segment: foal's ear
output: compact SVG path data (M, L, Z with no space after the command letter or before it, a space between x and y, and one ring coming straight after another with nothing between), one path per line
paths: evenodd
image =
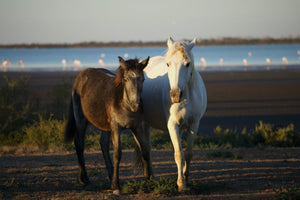
M188 45L188 47L190 50L195 46L196 42L197 39L195 37Z
M149 61L150 57L149 55L146 59L139 63L142 65L142 71L147 65Z
M119 56L118 57L120 65L123 70L127 70L127 65L123 58Z

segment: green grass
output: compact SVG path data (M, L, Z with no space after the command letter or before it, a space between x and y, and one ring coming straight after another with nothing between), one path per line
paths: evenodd
M175 179L168 178L164 177L160 177L159 180L153 179L155 178L150 178L150 180L146 180L138 181L137 180L127 181L122 187L122 191L125 195L126 194L149 193L155 195L160 195L173 196L178 194L177 184ZM209 194L220 189L222 187L224 187L224 185L218 185L215 183L205 183L198 181L192 181L188 186L189 190L185 193L188 194L192 195L201 194Z
M162 194L172 196L177 194L178 193L177 189L177 185L175 180L163 177L159 177L161 178L158 180L153 179L155 178L150 178L150 180L146 180L138 181L134 180L132 181L128 181L124 184L122 188L122 192L125 194L135 194L143 192L143 193Z

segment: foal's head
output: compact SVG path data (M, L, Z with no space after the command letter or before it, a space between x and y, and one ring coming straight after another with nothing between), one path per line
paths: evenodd
M173 103L178 103L182 100L182 96L186 87L194 72L194 59L191 51L194 46L196 42L196 39L189 43L181 42L174 42L170 36L167 43L168 49L166 56L165 61L168 67L168 75L170 87L170 96Z
M140 62L139 61L138 59L132 59L125 61L121 57L117 57L119 58L120 67L117 74L115 81L115 84L118 85L122 84L124 89L123 90L123 101L128 108L133 112L137 112L141 101L141 94L144 80L144 76L143 69L147 66L149 59L149 55L146 59Z

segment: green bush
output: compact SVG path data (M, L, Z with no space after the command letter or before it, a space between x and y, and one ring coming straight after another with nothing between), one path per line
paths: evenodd
M71 98L72 80L65 79L59 84L57 84L53 86L51 97L51 103L50 110L47 112L53 114L55 118L62 119L68 114L68 111Z
M256 136L259 139L255 139L255 141L259 141L259 144L275 146L283 147L294 146L298 146L300 138L299 134L295 133L293 124L291 124L286 127L276 127L273 125L269 124L265 124L261 121L258 123L260 124L255 127L255 132Z
M29 145L38 146L39 148L46 149L52 149L64 147L64 132L65 120L59 120L55 119L51 116L50 115L49 119L45 119L41 116L39 116L39 120L34 122L34 123L24 127L23 130L25 134L24 135L24 144Z
M32 110L31 109L32 107L30 101L30 94L28 88L29 80L29 76L23 76L18 79L14 79L10 80L8 77L4 76L5 84L0 89L0 134L8 136L10 132L14 131L21 130L23 125L29 121Z

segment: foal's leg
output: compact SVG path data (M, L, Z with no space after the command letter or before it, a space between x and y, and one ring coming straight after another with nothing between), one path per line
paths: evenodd
M175 120L173 120L170 116L170 118L168 121L168 127L169 133L173 146L175 152L174 153L175 162L176 162L178 170L178 180L177 178L178 191L180 191L181 192L186 190L186 183L184 178L183 177L183 163L184 165L183 157L183 153L181 145L181 139L178 125L177 125Z
M132 129L131 128L132 133L137 144L142 154L142 159L144 167L144 175L146 179L149 179L152 174L151 156L150 153L149 147L147 141L147 139L143 133L142 127L138 127L140 128Z
M198 124L192 126L192 127L187 133L187 147L184 154L185 160L185 164L183 169L184 177L187 183L188 183L189 171L190 163L193 155L192 148L193 150L194 140L197 133L198 125L200 123L196 123Z
M113 145L113 169L112 184L111 186L114 194L118 195L120 194L119 179L119 165L121 158L122 154L120 140L120 129L117 124L112 124L111 127L112 130L111 133Z
M102 132L100 140L101 148L102 152L105 162L108 173L109 179L112 180L113 172L113 165L111 159L111 157L109 151L110 136L110 132Z
M74 115L76 123L76 131L74 143L75 143L76 151L78 159L80 169L80 173L79 180L82 184L87 185L89 182L85 166L84 153L84 152L85 132L87 127L87 121L83 114L81 107L80 98L77 94L73 94L72 100L74 111Z

